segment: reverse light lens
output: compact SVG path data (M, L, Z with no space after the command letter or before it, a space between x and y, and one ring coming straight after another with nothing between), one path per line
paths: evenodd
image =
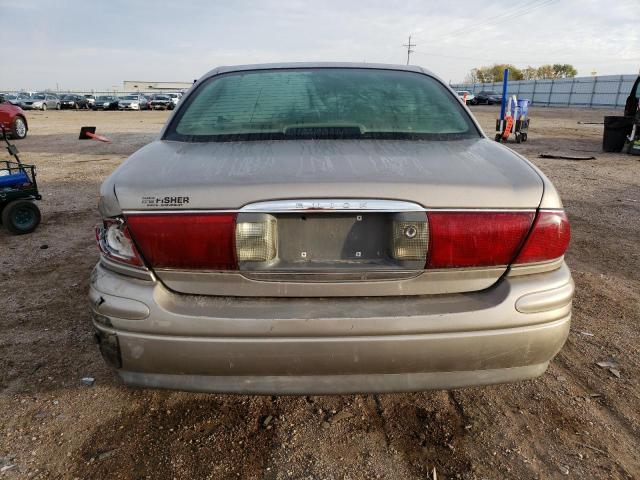
M392 258L399 260L426 260L428 248L428 240L429 236L427 222L425 221L412 221L394 221L392 229Z
M238 261L249 261L262 262L271 260L275 258L277 249L277 240L276 219L270 216L262 221L257 222L247 221L238 222L236 226L235 235L236 249Z
M101 252L107 257L115 261L135 266L142 266L143 263L133 243L126 225L121 220L116 220L108 219L103 222L103 225L96 228L96 239Z

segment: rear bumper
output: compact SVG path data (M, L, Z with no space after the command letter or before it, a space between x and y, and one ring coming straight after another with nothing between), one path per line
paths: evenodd
M117 348L103 349L125 383L139 386L215 392L299 394L414 391L516 381L541 375L565 342L569 329L574 284L565 264L554 272L516 277L505 277L489 290L467 294L425 296L417 298L397 297L311 299L206 297L173 294L160 283L122 276L98 265L93 273L90 295L95 325L104 344Z

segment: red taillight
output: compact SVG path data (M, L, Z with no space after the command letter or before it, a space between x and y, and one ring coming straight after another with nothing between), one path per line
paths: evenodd
M472 267L507 265L512 262L530 229L534 216L534 212L446 212L428 212L429 230L430 239L428 257L426 268L432 269L439 268Z
M531 232L524 245L514 262L517 264L539 262L551 260L561 257L567 249L570 239L570 226L566 215L564 211L540 211L537 216Z
M158 268L224 270L237 270L237 263L235 249L235 214L202 214L180 213L176 214L126 215L126 222L136 243L151 266Z

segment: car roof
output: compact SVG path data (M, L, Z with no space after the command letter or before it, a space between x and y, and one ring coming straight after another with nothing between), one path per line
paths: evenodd
M372 69L381 69L425 73L435 77L437 76L429 71L418 66L374 63L352 62L286 62L282 63L273 63L253 64L229 66L220 66L213 69L206 73L201 79L202 80L218 74L243 71L303 68L349 68Z

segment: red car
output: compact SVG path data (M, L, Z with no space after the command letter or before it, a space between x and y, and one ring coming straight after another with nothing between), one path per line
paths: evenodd
M0 124L3 124L8 133L15 139L22 139L26 137L28 129L28 126L25 114L21 108L10 103L0 94Z

